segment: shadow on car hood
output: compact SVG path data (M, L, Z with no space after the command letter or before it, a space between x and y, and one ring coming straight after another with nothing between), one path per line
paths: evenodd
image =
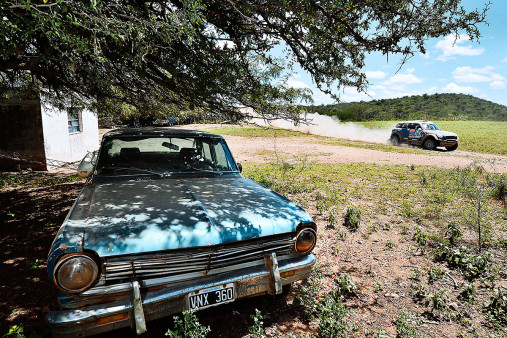
M75 244L78 240L83 250L94 250L101 256L109 256L212 245L286 232L294 231L300 222L312 222L311 217L302 209L294 203L254 182L239 176L231 177L172 179L125 181L110 183L99 183L84 188L61 234L62 243Z

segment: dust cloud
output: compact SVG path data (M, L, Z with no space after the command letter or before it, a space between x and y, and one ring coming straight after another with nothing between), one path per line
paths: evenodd
M381 129L372 129L364 127L361 125L350 122L341 122L338 118L315 113L311 114L307 114L307 118L310 124L301 124L297 126L290 122L285 120L279 120L271 121L269 124L263 120L259 119L255 119L255 123L260 125L292 130L314 135L318 135L343 139L363 141L377 143L387 143L391 133L391 128Z

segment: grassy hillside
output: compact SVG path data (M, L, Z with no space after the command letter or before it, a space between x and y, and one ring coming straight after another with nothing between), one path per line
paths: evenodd
M474 120L507 121L507 106L498 104L469 95L461 94L441 94L427 95L425 94L420 96L410 96L394 99L384 99L365 102L343 103L329 105L311 106L307 107L310 112L314 112L325 115L335 116L344 121L399 120L408 119L449 120Z

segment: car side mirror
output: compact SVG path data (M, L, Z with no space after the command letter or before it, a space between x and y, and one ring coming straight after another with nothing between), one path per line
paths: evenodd
M93 151L95 152L88 152L85 156L80 163L78 167L77 172L80 177L85 178L89 177L93 173L96 162L98 151Z
M238 162L239 163L236 163L238 169L240 173L242 172L243 168L242 169L242 164Z

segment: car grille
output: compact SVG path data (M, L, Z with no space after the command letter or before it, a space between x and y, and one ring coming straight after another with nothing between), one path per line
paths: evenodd
M164 278L167 282L175 282L187 280L241 268L264 264L264 254L275 252L278 257L290 254L294 245L292 233L270 236L212 246L140 255L119 256L105 259L103 265L103 276L106 284L117 283L134 279Z
M456 140L457 138L457 136L444 136L443 139L446 140Z

